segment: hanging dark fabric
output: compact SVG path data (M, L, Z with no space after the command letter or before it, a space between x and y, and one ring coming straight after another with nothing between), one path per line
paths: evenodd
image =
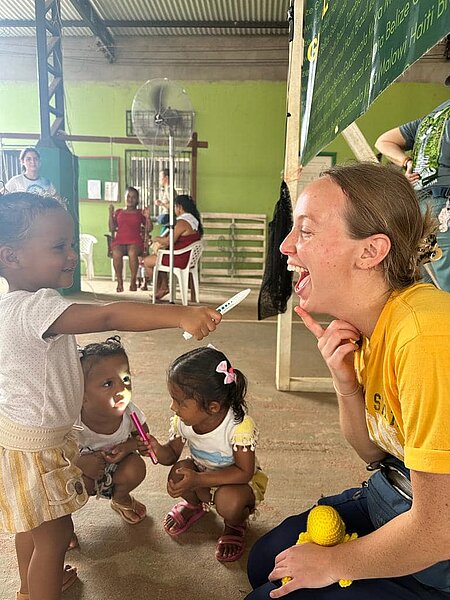
M269 224L269 237L264 274L258 300L258 321L286 311L287 302L292 292L292 272L287 270L287 257L281 254L279 248L281 243L291 229L293 224L291 200L287 184L283 181L281 185L279 199L275 207L272 220Z

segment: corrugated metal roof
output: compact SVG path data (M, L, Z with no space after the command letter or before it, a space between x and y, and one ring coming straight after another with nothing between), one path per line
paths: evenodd
M256 22L285 21L288 4L288 0L170 0L129 0L125 3L121 0L91 0L92 5L96 8L103 19L148 19L164 21L177 21L182 20L195 22L196 21L249 21Z
M125 0L89 0L100 18L113 36L210 35L278 35L286 33L287 10L290 0ZM21 21L28 21L27 26L0 26L0 30L0 36L33 36L35 32L29 21L35 18L34 0L0 0L0 25L6 20L13 20L15 25ZM61 18L63 25L63 35L72 36L84 36L93 34L89 28L81 26L82 17L70 0L61 0ZM146 21L146 27L140 27L138 21Z

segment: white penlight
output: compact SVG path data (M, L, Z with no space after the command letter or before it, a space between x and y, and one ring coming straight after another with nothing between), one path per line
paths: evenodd
M218 307L216 308L217 312L221 313L223 315L225 314L245 299L252 290L248 287L247 289L240 291ZM192 338L192 334L186 331L183 334L184 339L188 340Z

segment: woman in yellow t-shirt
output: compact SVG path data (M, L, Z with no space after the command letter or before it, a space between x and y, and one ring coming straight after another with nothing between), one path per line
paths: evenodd
M450 599L450 431L450 419L448 351L450 344L450 295L429 284L417 283L421 264L440 257L434 234L436 225L428 213L422 217L414 191L405 176L389 167L363 163L331 168L304 189L297 202L293 228L280 247L288 259L288 268L299 273L295 291L300 301L295 311L318 340L318 347L330 371L338 399L341 428L346 439L372 470L380 467L365 485L319 501L337 508L349 533L358 533L358 538L332 548L309 544L294 545L300 532L305 531L308 511L288 519L257 541L249 556L248 572L253 591L246 600L264 600L289 595L289 600L333 600L341 597L391 600ZM310 313L329 313L336 319L325 329ZM335 582L353 579L352 586L343 592ZM286 576L288 583L280 585Z

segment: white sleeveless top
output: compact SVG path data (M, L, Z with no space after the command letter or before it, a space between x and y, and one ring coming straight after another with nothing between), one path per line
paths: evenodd
M194 232L198 231L199 222L195 216L190 213L184 213L177 217L177 220L185 220L192 228Z

